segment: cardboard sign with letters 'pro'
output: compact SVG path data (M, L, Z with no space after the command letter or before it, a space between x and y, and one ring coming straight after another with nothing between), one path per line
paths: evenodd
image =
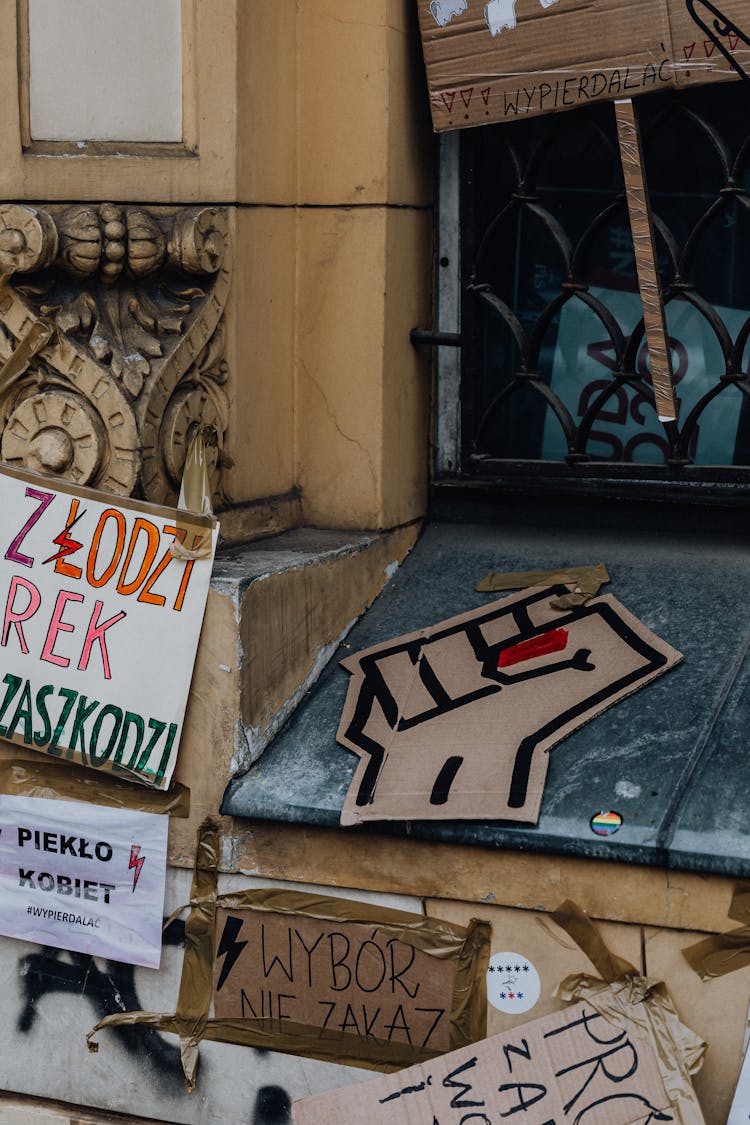
M348 657L341 665L352 674L336 738L360 758L340 815L343 826L371 820L502 819L536 823L548 767L548 750L591 718L651 681L681 660L681 654L659 639L609 594L563 614L551 608L550 601L569 592L567 585L524 591L419 632L396 638Z
M629 1125L677 1121L661 1078L656 1054L646 1035L633 1020L627 1029L615 1026L584 1004L579 1004L423 1064L378 1079L294 1102L293 1125L428 1125L478 1125L522 1120L525 1125L551 1125L555 1122L588 1125Z

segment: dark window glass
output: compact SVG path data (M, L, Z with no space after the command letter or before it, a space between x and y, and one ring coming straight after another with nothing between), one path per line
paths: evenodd
M462 323L462 425L464 470L483 477L506 473L510 464L534 461L542 474L546 465L593 466L606 461L614 478L639 465L645 478L697 467L722 466L750 466L750 386L748 382L750 303L750 83L741 82L640 99L635 103L641 128L680 411L678 423L661 424L654 409L633 252L612 105L466 131L461 137Z

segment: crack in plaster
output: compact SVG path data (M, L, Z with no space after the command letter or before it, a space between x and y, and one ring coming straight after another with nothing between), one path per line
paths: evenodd
M338 434L346 441L354 445L364 456L368 471L374 484L376 484L377 478L370 451L356 438L346 433L341 427L335 414L330 405L326 394L316 378L311 373L305 364L300 361L300 367L305 376L316 389L322 400L329 419Z

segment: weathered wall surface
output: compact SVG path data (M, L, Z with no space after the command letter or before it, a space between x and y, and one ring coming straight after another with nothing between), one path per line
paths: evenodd
M228 777L251 763L315 677L347 628L377 593L414 542L426 506L430 357L411 348L408 331L431 318L431 141L412 0L169 0L155 30L151 6L139 1L121 38L121 0L72 0L56 42L58 6L46 0L1 0L0 91L5 109L0 125L0 200L60 215L76 205L74 269L69 269L70 223L64 216L57 234L48 224L38 271L57 261L66 302L94 314L55 325L95 382L100 369L131 415L127 492L143 490L142 465L158 463L164 500L174 499L190 430L221 400L220 454L211 467L225 541L237 545L215 573L198 653L177 777L192 790L191 817L171 822L166 914L188 898L197 824L206 814L216 815ZM108 1111L154 1122L275 1125L288 1121L291 1099L366 1076L349 1068L221 1044L204 1044L197 1094L186 1094L175 1041L145 1028L102 1035L99 1054L88 1054L84 1034L107 1013L135 1009L173 1011L182 961L182 924L170 925L159 972L0 938L0 975L8 1012L0 1030L0 1099L0 1122L103 1121ZM143 250L139 210L148 210L165 240L152 228L149 300L168 283L170 212L209 203L224 231L220 328L200 338L177 320L198 321L217 287L212 236L194 285L164 303L188 305L159 324L149 353L123 347L123 368L95 338L101 313L130 308L129 273ZM14 392L0 426L39 382L69 378L42 347ZM26 243L16 236L18 212L11 212L0 236L1 272L18 271L37 229L26 219ZM187 359L160 408L146 409L146 396L174 346ZM127 85L155 103L150 120L133 113ZM420 899L374 894L372 901L421 911ZM12 323L4 324L0 363L18 342ZM233 866L235 826L224 820L226 864ZM42 468L65 475L70 468L51 452ZM299 528L338 529L316 544ZM114 437L95 467L105 475ZM176 442L161 441L166 419ZM210 361L209 385L199 370ZM130 43L125 71L119 54ZM63 1103L59 1111L34 1099Z
M127 204L222 205L231 255L221 349L212 360L225 362L223 454L217 501L228 513L223 534L235 540L268 533L268 502L275 504L276 526L292 526L295 521L327 527L390 528L423 516L426 502L429 357L410 347L409 328L430 320L432 175L429 120L424 96L416 14L408 0L377 0L364 10L358 0L244 3L237 0L171 1L158 16L139 1L118 44L121 11L115 0L74 0L61 15L47 0L0 0L4 34L0 52L0 93L7 111L0 123L0 200L46 202L46 207L82 201L126 224ZM122 247L101 245L103 255L113 255L105 282L122 289L116 266L129 251L126 237ZM0 245L3 268L19 268L13 232ZM146 96L154 111L133 116L133 106ZM75 237L88 241L93 218L85 218ZM73 283L85 300L87 279L77 275ZM175 450L176 468L181 468L185 450Z
M184 929L179 920L166 933L161 970L153 971L0 938L0 979L6 1004L6 1018L0 1028L3 1086L17 1094L0 1096L0 1122L7 1125L100 1125L112 1121L107 1111L156 1125L289 1125L293 1099L372 1078L372 1072L298 1057L217 1043L202 1043L196 1093L187 1095L175 1038L144 1028L99 1032L99 1053L88 1053L84 1036L102 1016L122 1010L173 1011L179 985ZM597 924L608 947L653 980L665 980L682 1020L711 1044L695 1084L708 1125L724 1125L741 1060L749 969L701 985L680 951L702 936L701 932L602 920ZM532 965L540 977L540 996L526 1018L536 1018L564 1007L553 991L566 975L593 971L584 953L539 910L512 908L495 904L370 891L242 875L221 876L219 893L269 886L351 898L467 925L476 916L492 923L491 953L512 952ZM190 897L190 872L170 869L164 916ZM519 1016L488 1006L488 1035L517 1026ZM530 890L543 900L555 882L540 868L526 873ZM89 1106L85 1112L45 1107L39 1099ZM590 882L602 881L601 864L589 863ZM411 858L403 842L397 842L405 869Z
M0 938L0 976L7 1014L0 1027L3 1088L25 1094L145 1117L150 1120L198 1125L283 1125L292 1099L372 1076L366 1072L307 1059L224 1044L203 1043L197 1092L187 1094L175 1039L144 1027L99 1033L100 1051L94 1055L88 1052L84 1036L106 1014L123 1010L173 1011L178 991L183 949L184 925L180 921L172 923L166 935L161 969L154 971ZM191 872L169 869L164 917L189 899ZM420 913L422 903L415 898L350 892L347 896ZM269 885L269 881L236 876L222 878L219 892ZM6 1120L0 1099L0 1121Z

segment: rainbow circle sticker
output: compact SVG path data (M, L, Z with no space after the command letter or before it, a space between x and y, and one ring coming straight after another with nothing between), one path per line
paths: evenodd
M610 836L617 832L622 825L623 821L623 817L618 812L612 811L600 811L591 817L590 826L593 832L600 836Z

